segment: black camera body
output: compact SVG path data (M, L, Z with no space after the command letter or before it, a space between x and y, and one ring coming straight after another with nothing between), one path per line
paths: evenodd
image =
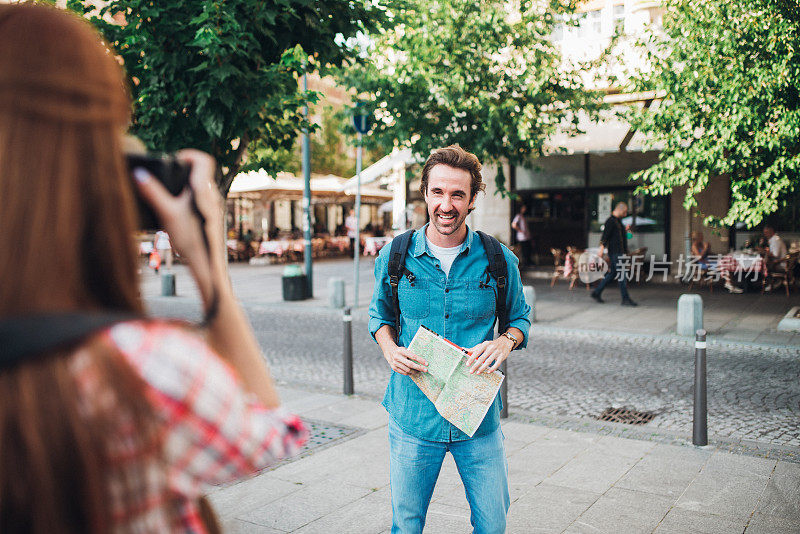
M172 195L177 196L189 185L189 177L191 169L190 164L179 160L172 155L160 154L126 154L128 169L131 174L135 168L144 168L158 180ZM139 229L146 231L151 231L163 228L163 226L152 209L137 193L136 197L139 220Z

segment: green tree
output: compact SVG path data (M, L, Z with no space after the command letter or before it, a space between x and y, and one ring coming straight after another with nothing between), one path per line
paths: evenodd
M354 176L356 172L356 134L351 122L350 110L328 103L318 102L311 116L319 119L315 129L310 135L310 146L311 168L314 173L325 175L330 174L347 178ZM298 175L302 170L302 138L298 138L291 153L281 169ZM362 166L365 168L385 155L384 151L377 145L364 148Z
M383 17L383 10L371 2L353 2L349 0L277 0L273 2L254 0L113 0L91 19L121 56L130 79L135 108L132 131L154 150L171 151L188 146L205 150L215 156L220 166L219 188L225 196L236 173L247 168L263 168L270 172L278 171L291 157L290 151L304 122L302 115L303 93L299 90L298 77L308 60L310 69L332 65L340 65L353 55L348 38L373 28ZM82 0L70 0L70 8L87 11Z
M654 195L663 195L680 186L686 186L685 208L696 209L696 195L716 176L728 176L731 184L731 206L726 215L720 218L706 216L705 223L731 225L740 220L751 227L778 209L798 186L800 159L800 11L794 0L712 0L705 2L686 0L665 0L664 35L645 44L651 70L635 78L632 85L634 90L654 90L664 95L663 103L654 110L635 113L631 118L632 124L647 135L653 147L663 147L659 163L632 177L644 180L641 190Z
M546 138L559 128L577 130L577 109L595 109L596 95L584 90L578 72L567 67L549 39L554 25L574 10L576 2L553 0L549 2L530 0L507 2L492 0L406 0L398 3L391 15L392 26L372 35L371 45L363 54L365 61L342 71L339 78L374 107L377 125L368 138L388 151L397 146L409 147L423 159L432 149L457 142L487 163L506 162L520 164L541 155ZM506 191L502 172L496 178L501 191Z

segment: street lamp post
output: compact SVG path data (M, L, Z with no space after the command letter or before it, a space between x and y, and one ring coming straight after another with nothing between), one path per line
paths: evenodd
M302 162L304 179L303 208L303 218L304 254L304 263L307 280L306 298L313 298L313 276L312 253L311 228L311 217L310 166L310 142L308 128L303 129L302 156ZM307 81L307 74L303 73L303 87L304 95L307 99L308 94ZM309 110L307 100L304 106L305 119L308 120Z
M360 247L361 184L362 156L363 149L362 142L363 135L369 132L372 126L372 117L365 111L363 103L358 103L355 108L353 118L353 126L357 133L357 155L356 174L357 178L356 199L355 207L356 225L354 249L354 299L353 308L357 308L359 300L359 271Z

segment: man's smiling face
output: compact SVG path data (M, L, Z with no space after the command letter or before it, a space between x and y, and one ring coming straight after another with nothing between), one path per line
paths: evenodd
M455 246L461 242L466 232L464 225L465 218L474 206L474 199L471 195L471 176L469 171L442 164L437 164L430 170L425 198L433 232L429 236L437 246Z

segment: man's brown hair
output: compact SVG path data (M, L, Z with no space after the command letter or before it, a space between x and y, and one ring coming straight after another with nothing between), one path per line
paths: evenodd
M477 156L465 150L456 143L447 147L437 149L432 151L423 168L420 187L420 192L425 196L427 190L429 175L432 168L438 164L443 164L452 167L465 170L469 172L471 176L470 193L470 200L472 200L478 192L485 190L485 185L482 180L481 170L482 166Z

